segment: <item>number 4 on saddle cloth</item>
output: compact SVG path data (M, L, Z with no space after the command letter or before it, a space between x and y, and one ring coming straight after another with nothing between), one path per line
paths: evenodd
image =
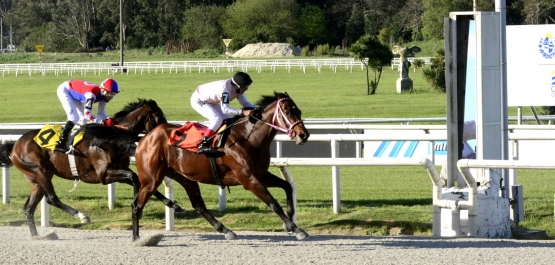
M62 125L54 125L46 124L33 139L40 147L49 149L53 151L62 133L63 127ZM76 131L75 128L70 135L68 142L72 143L72 145L76 145L83 140L84 134L84 129L80 129Z
M204 134L208 127L202 124L194 122L186 122L183 126L179 128L172 131L168 140L168 144L174 146L185 149L192 152L196 153L201 142ZM214 138L212 142L212 147L216 149L222 147L225 143L226 135L221 133L228 126L224 123L220 128Z

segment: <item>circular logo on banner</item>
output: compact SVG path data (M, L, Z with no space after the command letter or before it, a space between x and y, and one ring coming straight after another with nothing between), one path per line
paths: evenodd
M551 59L555 57L555 47L553 37L550 33L547 33L544 38L541 38L538 46L539 50L543 57L547 59Z

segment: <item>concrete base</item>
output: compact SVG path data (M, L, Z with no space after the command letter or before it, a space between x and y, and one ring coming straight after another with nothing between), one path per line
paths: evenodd
M475 218L476 226L476 230L473 234L479 238L511 238L512 236L510 225L509 212L509 200L498 196L498 194L491 193L489 189L479 189L476 202L477 214ZM441 209L441 236L451 237L466 236L469 234L468 218L468 210L454 211L450 209ZM468 189L450 188L452 189L443 189L443 199L459 201L464 201L468 200Z
M409 78L399 78L398 80L397 78L396 85L397 93L408 92L412 90L413 86L413 81Z

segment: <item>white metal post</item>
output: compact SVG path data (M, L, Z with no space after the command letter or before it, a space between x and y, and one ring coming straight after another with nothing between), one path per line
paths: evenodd
M9 204L10 202L10 198L9 175L9 168L7 167L3 167L2 170L2 185L3 203L5 204Z
M114 209L115 205L116 192L115 187L115 183L111 183L107 185L108 187L108 206L110 210Z
M166 219L166 230L169 231L174 231L174 209L169 207L165 207L166 209L165 213ZM170 200L174 201L174 192L173 183L171 179L167 177L164 178L165 192L165 196Z
M47 202L45 197L43 197L41 201L41 226L44 227L49 227L49 206Z
M340 174L339 167L337 166L332 166L332 179L333 207L334 213L336 213L337 214L341 212L340 206L341 202L340 195ZM336 139L332 139L331 144L331 155L332 159L334 158L338 158L339 156L339 143Z
M218 190L219 198L218 202L219 204L219 211L223 213L226 209L226 195L225 188L220 188L222 187L218 186Z
M5 204L9 204L10 202L10 196L9 177L9 167L3 167L2 170L2 189L3 203ZM5 144L8 142L4 140L0 143Z

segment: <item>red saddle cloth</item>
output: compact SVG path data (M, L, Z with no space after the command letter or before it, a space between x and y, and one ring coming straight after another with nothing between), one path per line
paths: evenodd
M168 140L168 144L174 146L182 148L193 152L197 152L199 144L201 143L204 134L208 127L199 123L193 122L186 122L183 126L172 131Z

